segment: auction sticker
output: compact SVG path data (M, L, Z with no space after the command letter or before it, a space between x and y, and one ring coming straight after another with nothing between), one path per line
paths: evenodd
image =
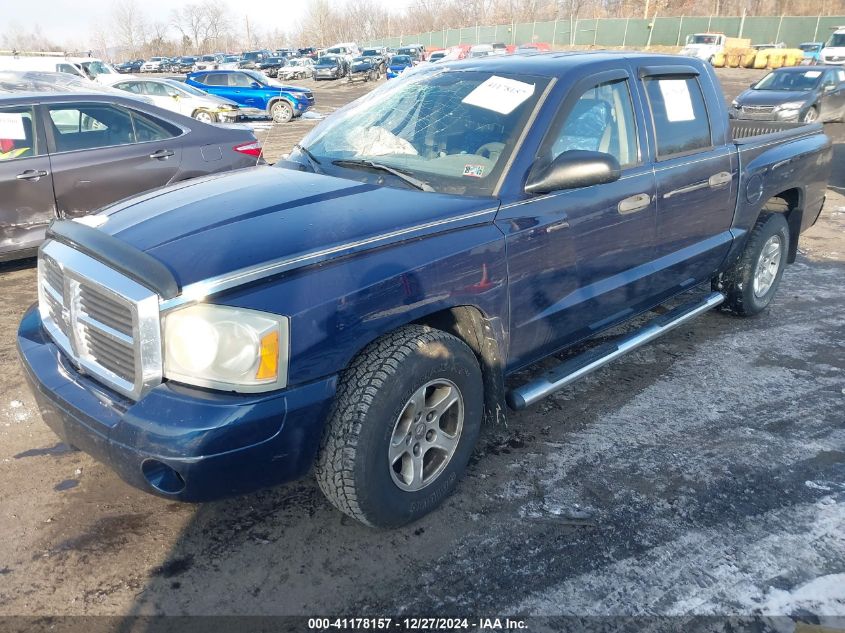
M23 115L20 113L0 113L0 138L11 140L25 140L26 136L23 123Z
M463 172L463 176L478 178L482 178L484 171L484 165L479 165L465 164Z
M663 79L658 81L660 90L664 100L667 118L669 122L674 122L691 121L695 119L690 92L686 80L682 79L677 79L667 80Z
M533 95L535 86L532 84L493 75L478 86L463 99L463 103L483 108L507 115Z

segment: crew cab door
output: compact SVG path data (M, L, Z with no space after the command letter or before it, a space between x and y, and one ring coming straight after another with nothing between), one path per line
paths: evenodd
M633 78L627 70L611 70L583 78L570 89L538 150L537 161L547 164L558 155L571 150L588 150L612 154L622 167L622 177L614 182L564 190L531 197L502 207L496 221L507 237L510 303L511 307L509 368L524 366L571 342L590 335L628 317L649 301L647 281L653 256L655 219L654 180L651 164L643 160L641 126L634 105Z
M651 121L649 126L655 152L655 172L657 195L654 290L662 297L667 297L708 279L717 268L727 252L732 238L729 232L735 208L735 192L737 167L735 145L726 142L726 123L717 126L716 114L725 111L719 104L707 102L705 95L715 95L715 90L708 77L700 76L696 68L689 66L640 67L641 85L645 94Z
M250 76L244 73L228 73L229 92L234 95L233 99L239 103L249 107L264 108L263 103L258 90L251 85L257 81Z
M42 132L39 132L33 106L0 107L0 261L6 254L19 250L37 246L43 238L47 225L56 217L50 165Z
M181 160L182 130L167 122L147 114L115 104L96 102L70 102L44 104L44 121L50 143L50 158L58 212L63 217L74 217L84 215L122 198L168 184L178 171Z

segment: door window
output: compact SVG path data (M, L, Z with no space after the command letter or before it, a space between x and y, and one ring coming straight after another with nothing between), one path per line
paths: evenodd
M48 106L51 121L53 125L56 148L59 152L130 144L136 142L135 134L130 113L124 109L116 106L102 104L62 104Z
M145 93L151 96L166 97L171 96L171 94L176 91L172 91L164 85L160 83L154 82L145 82Z
M139 82L122 82L115 85L116 88L137 94L142 94L141 83Z
M132 110L132 113L137 141L142 142L165 140L179 135L181 132L178 128L160 119L155 118L149 115Z
M250 87L255 80L252 78L242 73L233 73L229 75L229 87Z
M229 85L227 76L224 74L217 73L219 74L209 74L204 77L203 83L210 86L227 86Z
M645 85L651 111L657 145L658 158L662 159L675 155L698 151L712 147L709 119L702 92L696 77L669 76L663 77L646 78Z
M595 85L586 90L567 114L553 129L547 142L546 157L550 162L566 151L579 150L588 150L610 154L616 158L623 168L638 164L639 157L636 126L628 82L624 79Z
M0 108L0 162L36 156L40 154L33 123L34 119L32 107L28 106L21 107Z

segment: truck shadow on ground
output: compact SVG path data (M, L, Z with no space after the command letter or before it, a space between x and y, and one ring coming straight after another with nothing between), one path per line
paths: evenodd
M508 428L485 429L465 480L441 508L413 525L389 532L362 527L330 507L311 478L242 497L196 506L161 502L160 509L191 516L162 563L139 573L140 588L124 629L138 630L132 616L168 613L293 614L377 612L383 614L463 614L493 610L582 574L627 558L636 558L690 530L721 530L728 522L737 527L766 513L817 500L831 492L805 485L807 481L842 481L845 476L845 450L806 450L810 437L815 446L837 433L842 391L827 384L843 367L843 358L832 351L829 330L806 357L781 348L775 357L765 339L775 323L805 321L804 300L786 289L776 312L741 321L715 311L596 374L567 394L510 417ZM732 352L728 349L708 351L725 331L755 340L756 354L734 349L731 362L758 368L790 368L789 394L767 378L772 397L750 403L730 387L722 391L702 377L701 387L686 394L666 394L665 411L651 410L651 420L637 407L623 429L607 422L670 373L678 359ZM812 398L817 414L796 427L798 400ZM671 400L683 401L689 420L673 419ZM820 299L830 310L843 308L842 296ZM696 416L711 405L718 408L704 422Z

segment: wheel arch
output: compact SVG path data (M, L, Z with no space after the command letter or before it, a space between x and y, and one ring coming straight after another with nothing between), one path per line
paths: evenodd
M506 424L506 410L504 371L505 362L493 322L478 307L470 305L459 305L436 311L414 321L413 323L444 331L458 338L468 345L478 359L482 373L484 389L484 424Z
M281 96L275 96L270 99L267 104L266 109L269 114L273 107L277 102L283 101L287 103L291 108L293 113L295 113L295 107L291 99L287 97L279 95Z
M761 207L758 216L766 214L777 213L783 214L789 227L790 237L786 263L794 263L796 259L800 231L802 224L804 205L804 191L798 186L778 193L767 199Z

